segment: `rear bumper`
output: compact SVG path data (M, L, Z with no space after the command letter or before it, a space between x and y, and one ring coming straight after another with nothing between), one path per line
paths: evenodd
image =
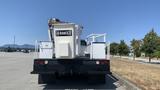
M93 60L87 59L82 59L78 58L80 59L72 59L68 60L58 59L60 60L54 59L35 59L34 61L33 72L32 70L31 74L56 74L54 73L63 74L69 73L82 74L94 72L107 73L105 74L110 73L110 60L102 60L104 61L97 59ZM97 61L104 62L106 63L96 64Z

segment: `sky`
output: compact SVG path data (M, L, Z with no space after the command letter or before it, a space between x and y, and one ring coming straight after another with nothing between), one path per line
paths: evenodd
M34 44L35 40L41 40L48 41L48 27L47 23L49 18L58 18L63 21L71 22L82 25L84 28L83 34L82 36L83 38L92 33L107 33L107 41L114 42L118 42L121 40L125 40L128 45L133 38L138 39L142 39L146 33L147 33L153 28L160 36L160 0L0 0L0 45L9 44L13 44L13 39L15 35L16 40L16 44Z

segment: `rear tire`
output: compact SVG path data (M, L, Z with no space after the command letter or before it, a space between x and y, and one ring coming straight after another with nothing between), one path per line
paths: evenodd
M51 84L56 82L56 76L53 74L39 74L38 79L38 84Z

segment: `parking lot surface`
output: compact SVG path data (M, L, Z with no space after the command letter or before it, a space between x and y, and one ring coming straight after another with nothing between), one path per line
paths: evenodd
M34 75L29 73L32 71L33 67L34 53L28 53L14 52L10 53L0 52L0 90L45 90L62 89L103 89L124 90L125 88L125 86L119 84L117 79L110 75L106 75L106 84L104 85L87 85L89 84L85 83L85 80L78 79L76 80L72 80L68 79L64 80L61 80L55 84L51 85L39 85L37 84L38 80L38 75Z

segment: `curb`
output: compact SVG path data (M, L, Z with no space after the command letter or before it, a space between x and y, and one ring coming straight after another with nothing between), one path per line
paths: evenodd
M126 90L143 90L141 89L126 79L117 74L112 72L112 75L116 77L120 82L122 85L125 85Z

